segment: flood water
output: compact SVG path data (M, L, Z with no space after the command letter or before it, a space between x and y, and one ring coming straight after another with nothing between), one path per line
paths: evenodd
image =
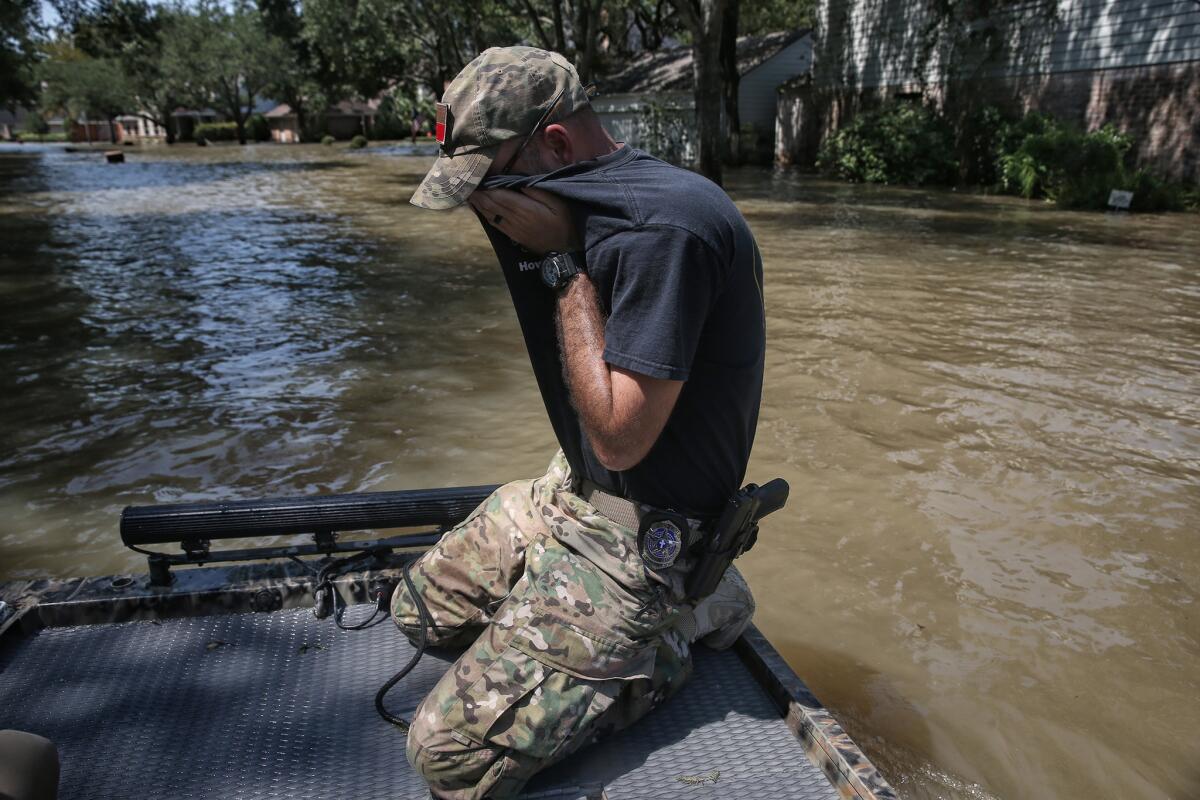
M763 409L749 479L785 476L793 486L789 508L772 518L743 566L759 601L758 624L904 795L913 798L1200 798L1200 250L1196 215L1130 216L1068 213L1014 199L838 185L761 169L733 172L728 187L756 233L765 259L769 350ZM179 147L131 151L123 166L57 149L0 149L0 580L144 570L144 561L118 544L118 515L127 504L490 483L540 474L555 447L499 270L482 233L468 212L425 213L406 204L429 158L319 147Z

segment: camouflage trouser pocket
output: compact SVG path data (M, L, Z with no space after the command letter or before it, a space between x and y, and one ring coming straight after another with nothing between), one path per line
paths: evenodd
M478 743L502 746L550 762L574 749L588 737L594 723L614 704L628 681L650 677L654 668L654 648L634 647L619 642L598 638L565 621L535 611L529 626L513 631L504 651L484 667L478 679L459 694L461 719L448 718L451 727Z

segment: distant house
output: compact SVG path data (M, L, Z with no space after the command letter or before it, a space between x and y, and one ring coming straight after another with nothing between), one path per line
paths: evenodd
M173 112L171 116L176 128L179 139L188 140L192 139L195 128L200 124L220 121L222 117L216 110L211 108L197 109L190 109L180 108Z
M783 162L811 163L821 139L862 109L892 97L923 99L951 110L985 102L1015 110L1041 110L1092 130L1110 122L1135 135L1138 161L1176 178L1200 180L1200 4L1195 0L1034 0L987 4L905 3L894 0L817 0L812 79L790 81L780 92L777 156ZM936 12L954 7L967 13L960 18L937 18Z
M600 93L592 103L609 133L616 139L684 163L695 160L695 120L693 60L691 46L680 46L641 55L620 72L600 82ZM807 30L798 30L755 36L743 36L738 41L739 89L738 108L745 146L758 146L770 154L774 132L777 88L786 80L809 72L813 39Z
M326 112L325 129L328 134L339 139L349 139L358 134L369 135L375 124L379 100L365 101L343 100L330 107ZM287 103L277 105L264 113L270 127L272 140L282 143L298 143L301 139L301 131L298 116Z
M122 139L140 140L165 138L166 129L160 125L149 120L144 116L128 114L117 117L117 122L121 127Z
M25 126L28 113L23 107L17 106L13 111L0 106L0 140L10 140L21 133Z

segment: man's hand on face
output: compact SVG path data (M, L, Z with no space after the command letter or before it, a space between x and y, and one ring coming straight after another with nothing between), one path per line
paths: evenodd
M478 190L472 193L467 202L491 224L515 242L534 254L543 255L550 252L568 252L580 249L581 242L567 205L563 200L548 192L533 188L520 191L504 189Z

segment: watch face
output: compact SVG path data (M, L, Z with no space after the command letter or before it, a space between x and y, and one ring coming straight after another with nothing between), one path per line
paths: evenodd
M558 256L552 256L543 260L542 265L542 277L543 281L548 287L557 288L560 278L560 265Z

